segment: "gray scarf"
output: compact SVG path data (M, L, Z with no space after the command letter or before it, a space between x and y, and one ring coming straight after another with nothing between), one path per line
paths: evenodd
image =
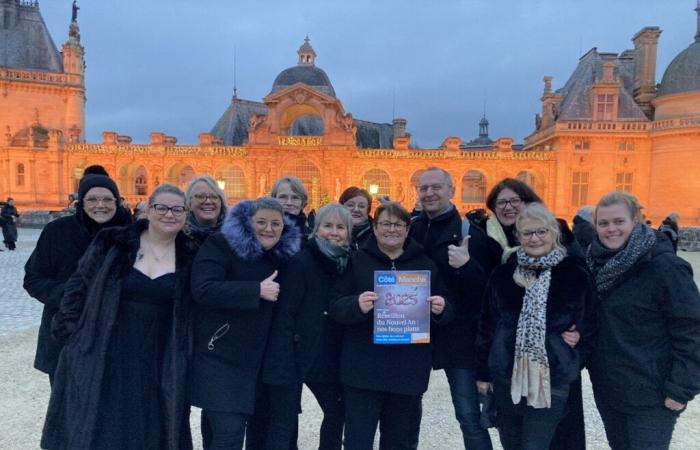
M314 242L321 253L336 264L336 269L339 274L341 274L345 271L351 250L350 246L339 246L334 244L327 240L320 238L316 235L312 235L309 240Z
M520 248L516 252L518 265L513 275L514 282L525 289L522 307L517 325L513 371L511 381L511 397L514 404L519 404L522 397L526 397L528 405L534 408L551 408L551 387L549 365L546 350L546 318L547 302L551 279L551 269L562 261L565 256L561 250L555 249L546 255L539 257L531 257Z
M611 288L619 276L623 274L632 267L641 256L645 254L652 248L656 241L655 231L643 223L639 223L634 226L626 245L622 248L617 250L612 250L608 249L601 244L597 238L593 240L586 254L586 261L588 266L595 278L596 286L599 292L606 292Z

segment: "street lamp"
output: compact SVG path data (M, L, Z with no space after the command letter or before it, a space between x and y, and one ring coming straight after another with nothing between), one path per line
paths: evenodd
M371 195L376 196L379 192L379 185L376 183L373 183L369 184L369 192Z
M223 179L219 179L216 181L219 188L223 191L225 189L226 181Z

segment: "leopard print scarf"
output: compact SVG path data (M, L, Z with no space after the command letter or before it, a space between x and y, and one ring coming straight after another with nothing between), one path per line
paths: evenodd
M534 408L551 408L551 387L549 366L545 344L546 340L546 318L547 302L551 279L551 269L562 261L566 255L561 250L555 249L541 257L528 256L521 248L516 251L518 265L513 274L514 283L525 288L522 307L517 325L513 371L511 381L511 397L514 404L519 404L523 397L526 397L528 405Z

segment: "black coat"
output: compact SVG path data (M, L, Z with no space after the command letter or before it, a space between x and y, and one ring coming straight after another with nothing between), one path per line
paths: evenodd
M341 360L341 380L343 384L362 389L406 395L420 395L427 390L431 366L432 344L392 345L377 345L373 343L373 309L364 315L359 307L358 298L362 292L374 290L374 270L431 270L431 295L444 295L444 288L435 265L416 242L408 238L403 252L396 260L392 260L379 250L375 239L371 238L360 250L353 254L350 266L333 289L331 308L331 316L344 326ZM447 302L443 313L439 316L432 315L431 326L431 343L434 335L433 326L443 322L447 323L452 317L451 305Z
M361 225L357 226L353 226L352 233L352 246L354 250L357 250L363 246L369 239L373 234L373 222L370 217L367 222Z
M568 385L578 378L584 360L592 345L592 312L586 310L586 306L591 304L594 291L584 260L577 257L567 257L551 270L551 282L547 300L545 345L550 369L551 385L554 387ZM517 266L516 260L511 260L493 271L486 289L477 342L477 374L479 380L490 381L495 378L510 380L513 368L516 333L519 318L522 308L525 289L514 282L513 274ZM560 335L575 324L582 337L574 349L564 342Z
M65 292L58 312L53 319L53 335L59 340L67 339L59 358L41 442L42 448L55 449L92 449L101 409L107 407L101 403L101 394L109 374L105 372L111 334L118 316L122 283L133 266L140 243L140 234L149 225L145 219L128 227L107 229L99 233L80 261L78 269L65 285ZM173 319L167 339L161 371L161 395L163 399L164 436L169 450L191 449L186 393L188 360L191 347L192 308L188 289L193 252L190 240L181 233L176 240L176 284L172 315Z
M340 349L342 341L342 326L329 317L330 289L340 276L335 262L321 253L314 239L308 241L306 247L290 261L280 282L285 288L281 290L272 326L269 346L265 356L264 381L269 384L295 384L304 382L327 383L340 383Z
M248 415L253 414L256 387L268 338L269 329L273 313L274 303L260 298L260 282L277 270L280 278L285 264L300 249L300 234L298 228L287 220L280 240L274 248L268 251L263 251L254 234L249 221L248 213L249 201L230 210L219 233L214 234L205 241L198 252L193 266L192 283L192 293L197 306L192 367L191 398L192 404L201 408L224 412L235 412Z
M2 225L3 238L6 243L17 241L17 233L16 220L19 216L18 212L15 206L6 203L2 208L0 214L0 225Z
M423 213L412 221L409 235L424 247L425 251L435 264L447 289L449 298L454 308L454 319L447 325L436 330L435 335L435 346L433 365L435 369L448 368L474 368L474 348L483 293L487 279L487 268L493 265L489 260L488 239L483 230L475 226L469 228L469 246L470 260L459 269L452 268L448 263L448 245L461 245L462 239L462 220L456 209L452 209L432 219Z
M689 264L674 254L670 245L665 239L657 237L657 243L626 272L622 274L609 290L598 294L596 313L599 330L595 348L588 366L594 390L608 400L609 404L620 411L637 414L662 409L666 396L685 404L700 392L700 295Z
M42 372L53 375L61 348L61 344L51 337L51 322L60 305L66 282L75 271L81 258L90 244L99 227L87 225L91 221L79 208L75 215L59 218L47 224L42 231L33 252L25 265L24 288L28 294L44 304L37 345L34 367ZM129 224L130 220L127 216L118 213L107 225L113 226Z
M573 228L573 233L575 238L585 255L587 249L593 240L596 239L596 232L593 224L577 215L573 220L574 225Z

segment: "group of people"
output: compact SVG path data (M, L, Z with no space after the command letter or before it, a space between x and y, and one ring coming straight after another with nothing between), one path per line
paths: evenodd
M336 202L321 207L310 220L303 213L309 199L302 183L293 176L277 179L269 197L242 201L228 209L224 193L208 175L195 178L185 192L169 184L157 186L135 221L122 206L117 185L103 170L90 168L80 182L75 214L57 219L45 227L25 268L25 290L45 305L34 367L48 374L52 389L40 447L47 449L191 449L190 406L202 408L201 429L204 449L266 449L295 450L303 384L311 391L323 412L318 449L372 450L378 427L380 450L418 448L422 403L432 370L445 370L465 449L492 449L488 430L482 426L480 397L494 399L500 443L507 449L585 449L580 370L587 366L610 446L614 449L668 449L676 419L700 388L700 296L689 265L675 255L669 239L642 223L640 204L626 192L604 195L592 213L595 236L583 247L564 221L556 219L533 190L518 180L507 178L495 185L485 202L492 214L480 222L463 218L452 203L455 187L447 171L431 166L422 173L417 188L420 212L409 213L398 203L382 200L372 216L372 196L362 188L349 187ZM373 345L374 271L426 270L430 272L430 343Z

